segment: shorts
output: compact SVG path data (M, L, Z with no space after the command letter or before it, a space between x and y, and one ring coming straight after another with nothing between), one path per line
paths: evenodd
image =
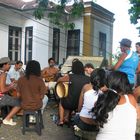
M20 100L16 98L13 98L13 97L6 94L3 95L5 96L0 97L0 107L7 106L12 106L12 107L16 106L20 106Z
M76 107L74 103L71 102L69 98L62 98L61 97L60 102L64 109L66 109L72 111L77 109L79 107Z

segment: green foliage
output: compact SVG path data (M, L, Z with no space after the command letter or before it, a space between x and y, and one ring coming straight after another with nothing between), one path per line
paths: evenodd
M53 8L53 12L48 13L48 16L51 22L56 25L62 28L70 29L74 29L75 26L74 23L70 23L67 19L66 21L67 18L64 18L64 16L68 17L77 18L81 16L82 16L83 10L84 12L84 6L82 2L78 3L76 0L74 3L70 8L67 14L65 11L66 5L66 0L61 0L61 5L57 5L54 7ZM41 20L44 16L45 11L47 11L48 4L48 0L37 0L39 4L38 8L36 10L35 8L34 14L35 18Z
M41 20L44 16L44 10L46 10L42 7L38 7L37 10L36 8L33 14L37 20L38 19Z
M140 19L140 0L129 0L131 5L131 7L128 11L128 12L130 16L131 23L136 24L138 23L138 19Z
M75 3L74 2L73 7L71 11L71 16L74 17L78 17L82 16L83 10L84 12L84 7L83 3L79 2L81 3Z

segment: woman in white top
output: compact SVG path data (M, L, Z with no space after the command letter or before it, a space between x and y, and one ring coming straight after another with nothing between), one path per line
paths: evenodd
M94 106L94 105L97 100L99 94L102 93L103 87L105 86L106 76L105 71L103 69L97 68L99 69L95 69L91 74L90 79L90 84L86 84L83 88L80 95L78 110L79 113L80 114L75 117L75 123L80 129L88 131L97 131L98 129L94 122L92 118L93 117L93 113L91 111Z
M95 122L99 125L100 129L98 134L96 138L96 140L135 140L135 136L137 116L138 112L137 108L137 104L135 99L133 95L131 94L132 92L127 76L125 73L117 71L113 71L108 77L107 83L108 89L108 90L104 92L104 94L99 95L97 102L93 109L93 112L96 117Z

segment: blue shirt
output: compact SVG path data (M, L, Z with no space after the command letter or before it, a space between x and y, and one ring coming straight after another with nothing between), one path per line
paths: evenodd
M126 53L128 54L121 66L118 68L119 71L124 72L127 74L129 82L131 83L129 84L134 84L135 82L135 76L136 70L138 66L139 60L138 54L137 53L130 50L129 49Z

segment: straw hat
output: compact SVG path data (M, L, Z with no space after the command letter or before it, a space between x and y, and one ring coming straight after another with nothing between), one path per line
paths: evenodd
M55 91L59 98L67 97L68 95L68 90L69 82L58 82L55 87Z

